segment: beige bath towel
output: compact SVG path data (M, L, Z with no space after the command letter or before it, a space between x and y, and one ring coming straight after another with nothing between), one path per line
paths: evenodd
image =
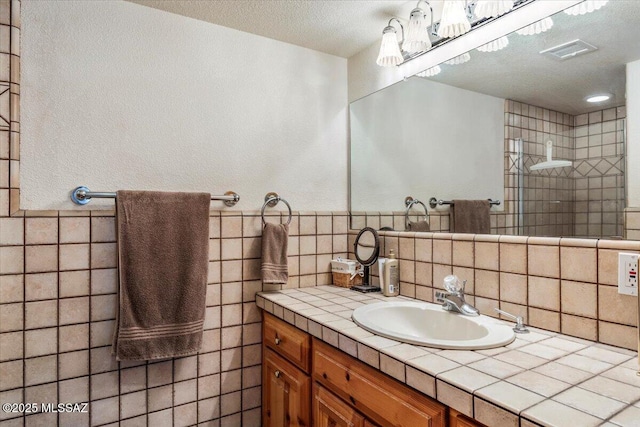
M421 221L409 221L407 227L407 231L418 232L426 232L430 231L430 227L428 222L424 220L419 220Z
M160 192L118 191L116 199L119 281L119 308L114 335L113 351L116 355L117 360L150 360L195 354L201 347L205 308L208 260L210 193L174 193Z
M262 263L261 267L263 283L286 284L288 279L287 249L288 245L288 224L276 224L266 223L263 229L262 238Z
M450 220L451 232L456 233L463 233L486 234L490 234L490 204L488 200L453 200L450 209Z

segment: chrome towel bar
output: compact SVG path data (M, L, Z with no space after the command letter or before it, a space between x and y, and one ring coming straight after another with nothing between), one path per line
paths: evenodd
M442 205L450 205L454 204L453 201L439 200L434 197L433 197L429 199L429 204L431 208L435 209L437 206ZM496 200L488 199L490 206L499 205L501 204L500 200Z
M90 202L92 198L116 198L116 192L93 192L84 186L80 186L71 191L71 199L75 204L84 205ZM223 201L226 206L230 207L235 206L240 199L240 196L236 193L232 191L228 191L223 195L212 195L211 200Z

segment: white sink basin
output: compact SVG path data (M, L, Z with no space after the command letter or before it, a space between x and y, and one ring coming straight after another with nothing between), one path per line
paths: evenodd
M468 350L494 348L506 345L515 340L515 334L511 327L500 323L496 320L486 316L470 317L443 310L441 306L422 302L400 301L391 301L370 304L356 308L352 316L353 320L361 327L375 334L403 342L443 349L453 349Z

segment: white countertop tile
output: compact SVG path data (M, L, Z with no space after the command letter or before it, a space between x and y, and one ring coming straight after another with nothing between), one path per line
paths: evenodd
M553 400L574 408L586 413L605 419L627 406L625 403L600 395L578 387L573 387L553 397Z
M506 379L507 383L508 382L546 397L550 397L559 393L571 387L572 385L554 378L549 377L533 371L525 371Z
M599 426L603 420L552 400L546 400L522 412L521 416L545 426L560 427L565 427L568 425L579 427L592 427Z

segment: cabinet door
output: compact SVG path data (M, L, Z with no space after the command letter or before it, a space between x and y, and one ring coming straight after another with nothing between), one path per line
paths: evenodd
M313 386L313 413L314 427L364 427L364 418L352 408L330 392L315 383Z
M311 382L309 376L269 349L265 348L263 370L263 403L262 409L263 427L273 427L310 426Z

